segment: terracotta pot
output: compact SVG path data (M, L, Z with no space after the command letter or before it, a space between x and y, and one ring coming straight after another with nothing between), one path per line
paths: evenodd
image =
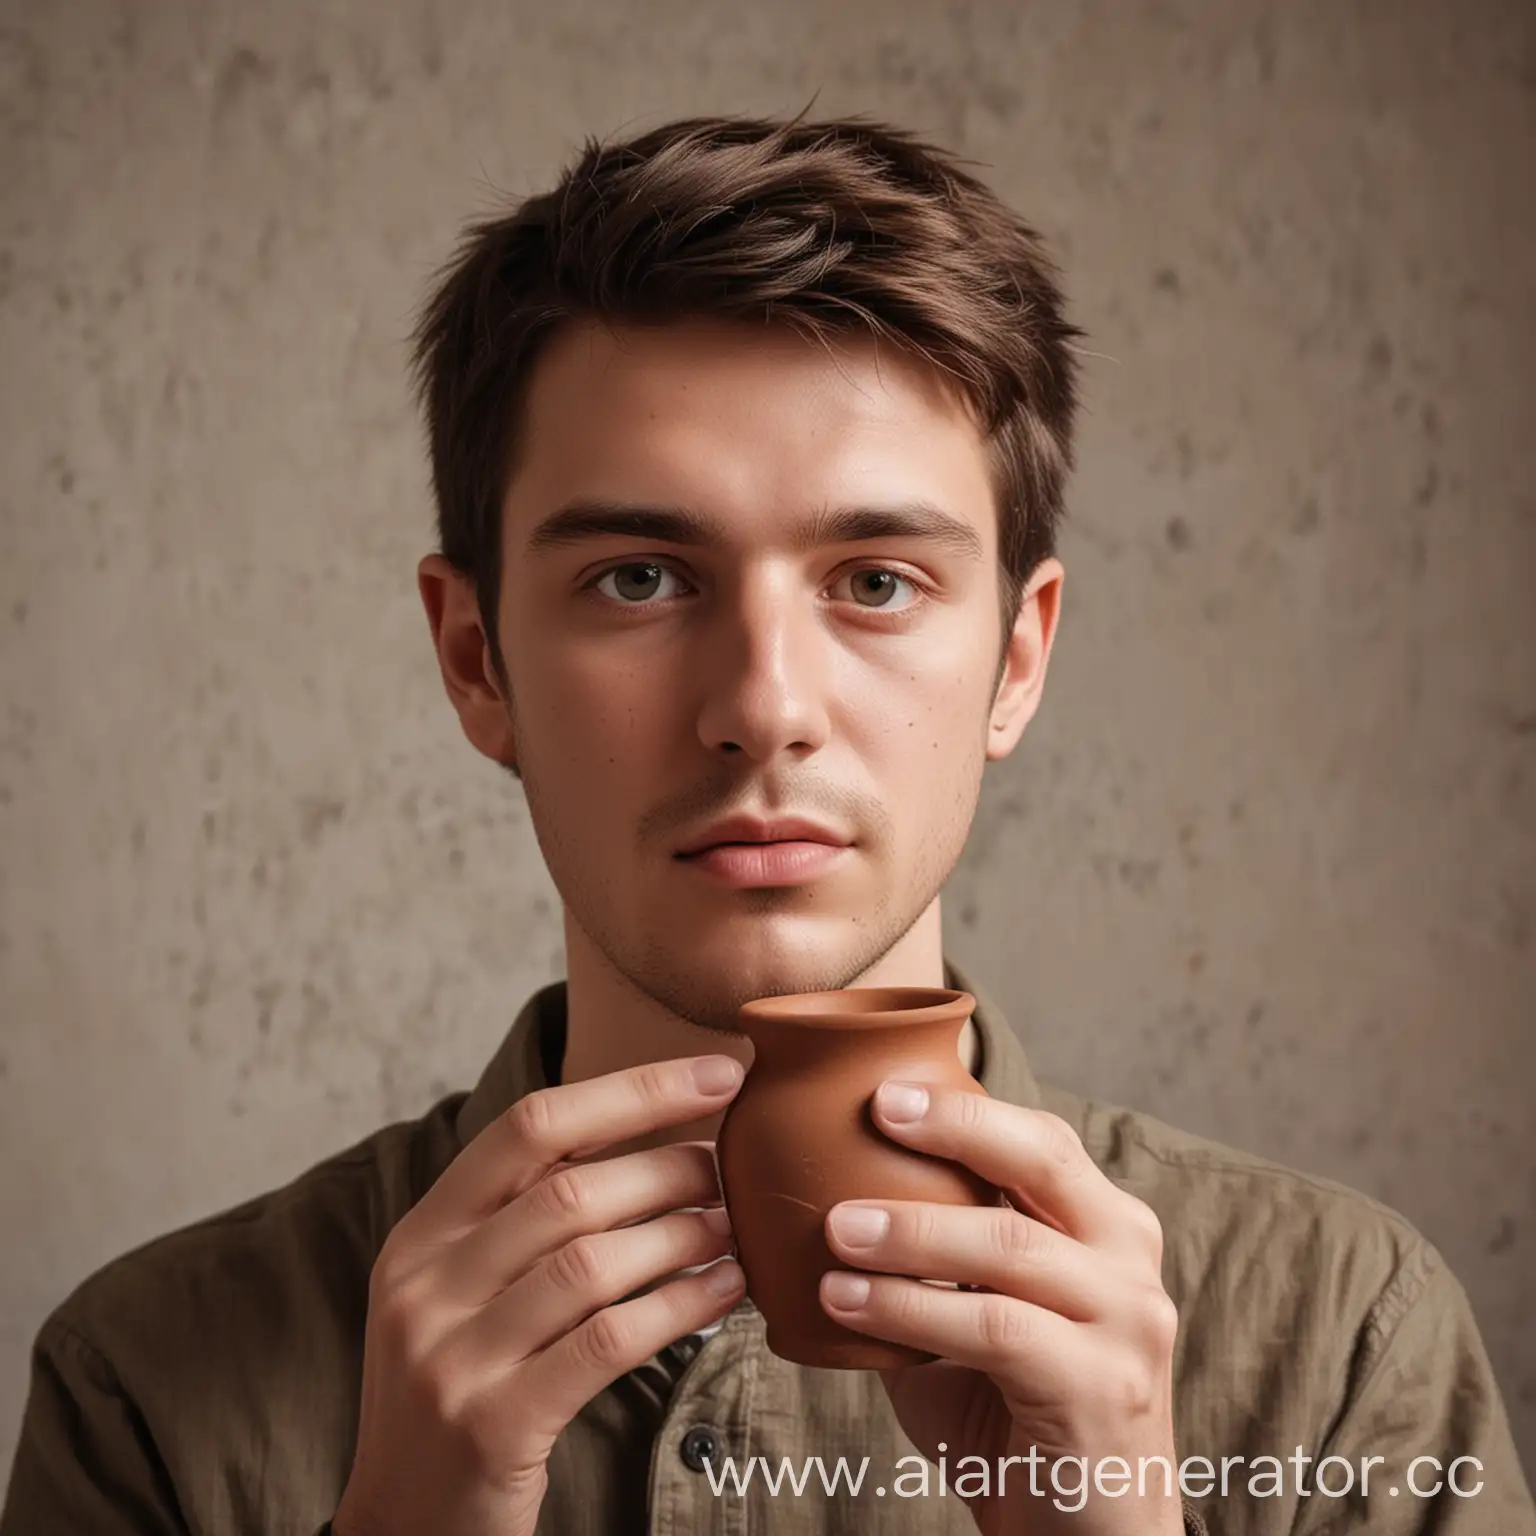
M880 1369L923 1362L934 1357L906 1346L872 1338L833 1321L819 1302L819 1279L829 1268L852 1268L833 1255L825 1240L825 1217L842 1200L884 1198L989 1206L999 1200L998 1190L958 1164L911 1151L886 1136L871 1121L870 1100L880 1082L889 1077L985 1092L958 1060L959 1034L975 1005L972 995L955 989L884 987L777 996L755 1000L740 1009L740 1026L755 1045L754 1060L722 1123L716 1145L722 1187L751 1301L765 1317L768 1348L781 1358L802 1364L845 1369Z

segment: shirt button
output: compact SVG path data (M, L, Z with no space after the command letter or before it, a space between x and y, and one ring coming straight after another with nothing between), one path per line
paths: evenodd
M682 1461L693 1472L704 1471L705 1463L718 1464L720 1458L721 1442L719 1433L713 1426L701 1423L691 1426L682 1437L679 1448Z

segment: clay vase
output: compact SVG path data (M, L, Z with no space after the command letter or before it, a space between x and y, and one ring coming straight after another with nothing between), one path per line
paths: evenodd
M875 1370L926 1362L933 1355L851 1330L828 1316L819 1299L819 1279L830 1268L856 1269L833 1254L825 1239L825 1219L832 1206L844 1200L885 1198L990 1206L1001 1198L994 1187L957 1163L906 1149L879 1130L871 1119L871 1098L882 1079L891 1078L986 1092L958 1060L959 1034L975 1005L972 995L955 989L882 987L775 996L755 1000L739 1009L740 1026L756 1050L743 1085L725 1113L715 1144L721 1185L750 1299L765 1319L768 1349L784 1360L820 1367Z

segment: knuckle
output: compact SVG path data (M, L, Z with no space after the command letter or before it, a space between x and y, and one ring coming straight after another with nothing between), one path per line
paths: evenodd
M416 1263L399 1231L398 1225L386 1237L370 1271L368 1287L370 1303L385 1301L404 1286L416 1268Z
M971 1091L963 1091L953 1095L953 1115L955 1123L962 1131L973 1132L981 1129L989 1114L989 1101L984 1095Z
M925 1252L938 1246L940 1238L939 1222L934 1211L924 1203L917 1203L907 1207L898 1206L891 1212L892 1218L891 1236L904 1246Z
M412 1356L422 1333L427 1299L425 1282L417 1277L397 1277L370 1294L368 1320L381 1344L393 1358L408 1358Z
M457 1425L464 1407L466 1397L463 1376L455 1367L451 1353L441 1350L419 1361L413 1374L415 1393L434 1423L448 1426Z
M691 1264L708 1262L719 1254L722 1244L728 1247L735 1242L732 1233L719 1234L707 1221L703 1212L690 1212L662 1218L669 1256L674 1262Z
M878 1277L871 1277L870 1306L892 1322L899 1329L905 1330L919 1325L927 1309L929 1286L922 1282L893 1284Z
M556 1126L555 1107L551 1089L539 1089L516 1100L505 1112L506 1121L515 1140L532 1152L552 1155L556 1153Z
M591 1204L591 1195L588 1181L577 1167L566 1167L551 1174L542 1181L541 1195L552 1215L575 1222L582 1222L587 1218Z
M1046 1247L1045 1228L1012 1209L999 1209L992 1219L992 1240L997 1255L1006 1271L1027 1271L1039 1265Z
M370 1316L375 1336L387 1354L394 1359L409 1359L413 1353L416 1336L414 1309L407 1306L401 1296L397 1293L370 1308Z
M981 1341L989 1350L1004 1354L1016 1352L1027 1344L1030 1334L1030 1322L1025 1310L1013 1304L1011 1298L989 1294L983 1300L978 1323Z
M1171 1352L1176 1339L1179 1323L1178 1309L1171 1297L1160 1287L1149 1287L1138 1310L1142 1333L1153 1345L1160 1356Z
M636 1085L641 1098L649 1104L658 1105L674 1100L677 1096L677 1081L676 1070L667 1062L648 1062L636 1068Z
M601 1288L607 1269L606 1258L600 1241L592 1236L581 1236L564 1245L551 1256L549 1262L553 1279L561 1288L585 1294Z
M611 1309L596 1314L583 1325L574 1342L578 1356L586 1364L605 1374L621 1370L628 1365L633 1345L633 1329Z
M1154 1258L1160 1260L1164 1249L1165 1234L1161 1220L1151 1206L1140 1200L1132 1197L1136 1209L1135 1218L1146 1243Z
M1072 1177L1083 1171L1082 1160L1085 1154L1077 1133L1065 1119L1049 1111L1042 1111L1038 1122L1043 1151L1061 1176Z
M385 1305L399 1290L403 1277L403 1270L396 1255L390 1253L387 1244L376 1259L369 1276L368 1289L370 1308L379 1308Z

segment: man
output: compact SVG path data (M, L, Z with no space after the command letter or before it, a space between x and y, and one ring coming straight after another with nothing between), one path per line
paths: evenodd
M1040 701L1064 586L1054 548L1075 405L1074 337L1040 239L977 181L915 138L873 124L689 120L583 155L554 191L472 231L427 308L417 343L442 541L418 577L445 686L470 743L519 777L564 911L568 976L530 999L477 1086L327 1162L287 1187L128 1255L82 1285L43 1326L2 1532L334 1531L335 1536L594 1536L600 1532L1179 1533L1536 1532L1503 1410L1465 1295L1434 1248L1401 1217L1360 1195L1037 1082L997 1007L942 954L939 893L964 847L985 765L1013 751ZM854 1201L831 1212L823 1305L851 1327L932 1351L935 1363L882 1374L804 1370L771 1356L731 1249L709 1144L749 1052L733 1025L741 1003L768 994L882 984L963 986L979 1000L961 1047L987 1098L889 1082L871 1106L876 1125L902 1145L967 1164L1010 1196L990 1211Z

